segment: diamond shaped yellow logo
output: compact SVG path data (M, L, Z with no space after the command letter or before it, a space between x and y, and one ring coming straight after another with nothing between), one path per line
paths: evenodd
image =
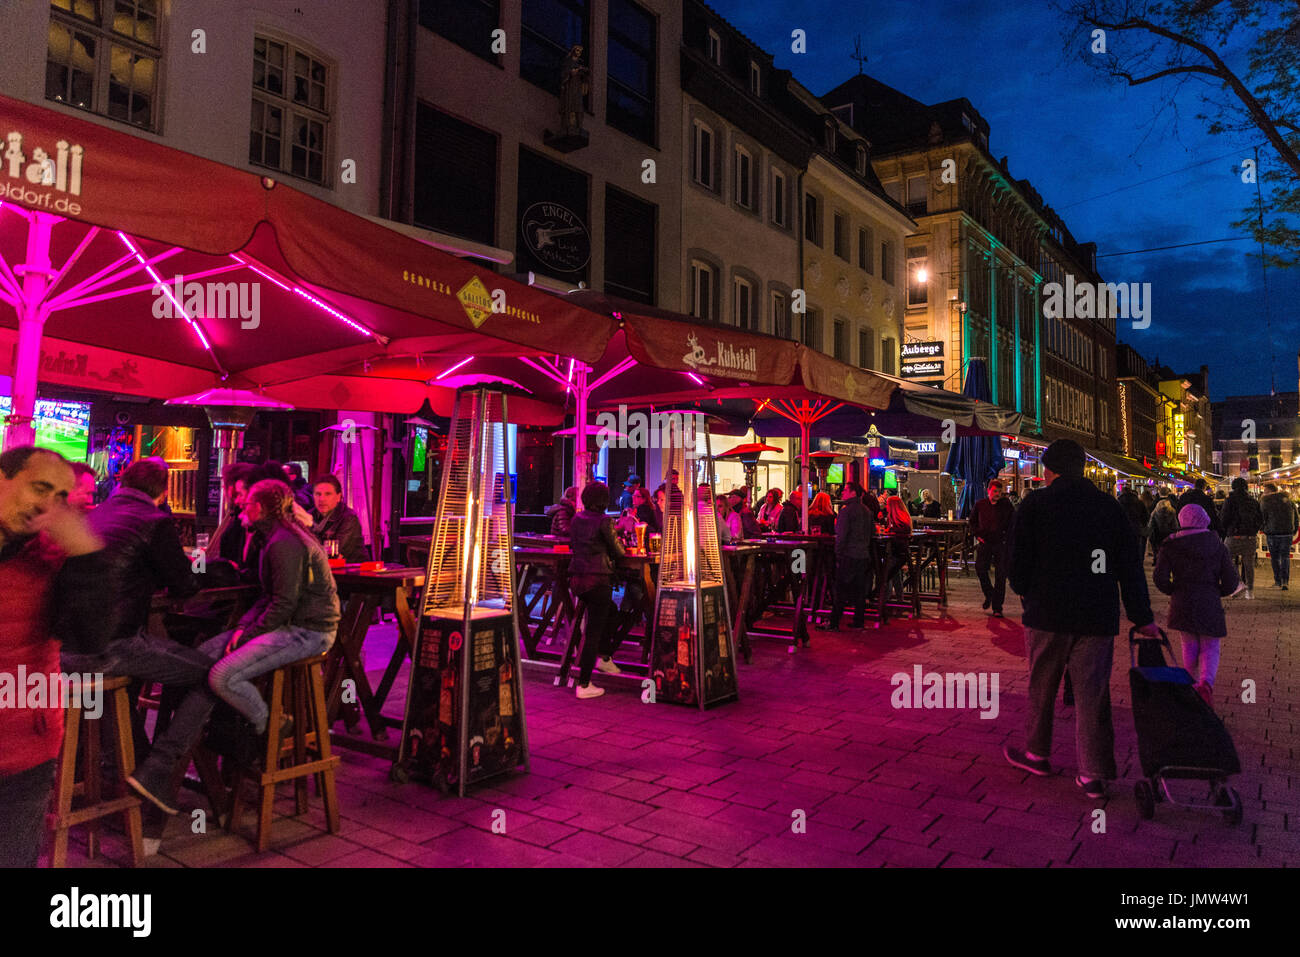
M492 312L492 301L488 290L476 275L460 289L456 295L475 328L479 328Z

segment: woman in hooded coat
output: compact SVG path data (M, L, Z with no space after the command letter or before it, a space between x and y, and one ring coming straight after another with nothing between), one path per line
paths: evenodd
M1220 641L1226 634L1226 622L1221 598L1233 594L1240 584L1232 559L1225 545L1212 530L1208 513L1199 505L1187 504L1177 516L1184 529L1172 533L1163 543L1159 551L1154 574L1154 583L1160 591L1171 596L1168 625L1181 632L1184 668L1196 679L1196 690L1210 705L1220 654Z

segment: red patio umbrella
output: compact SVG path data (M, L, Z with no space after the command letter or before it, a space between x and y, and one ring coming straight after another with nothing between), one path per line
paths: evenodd
M0 115L10 133L0 170L0 301L14 310L0 309L0 371L14 375L14 421L9 443L27 441L38 376L50 382L161 398L219 385L252 389L301 406L415 412L427 397L448 408L450 389L364 382L365 376L335 376L340 367L390 355L456 353L537 356L564 350L587 363L600 357L618 322L506 278L270 179L171 149L52 109L0 97ZM555 423L556 412L525 401L511 408Z

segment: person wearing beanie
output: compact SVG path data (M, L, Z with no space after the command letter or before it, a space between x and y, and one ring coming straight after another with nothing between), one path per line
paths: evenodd
M1120 503L1084 478L1085 450L1073 440L1056 440L1041 456L1047 486L1024 499L1016 512L1011 531L1010 586L1021 597L1029 666L1029 684L1026 749L1005 746L1003 755L1013 765L1038 776L1049 775L1055 696L1068 667L1076 704L1076 733L1079 773L1075 781L1089 799L1105 796L1105 780L1117 778L1110 696L1110 681L1121 599L1129 619L1143 635L1158 636L1150 604L1138 538Z
M1263 527L1263 514L1258 502L1250 496L1246 479L1239 477L1233 480L1232 489L1223 506L1220 524L1230 555L1241 562L1241 579L1245 587L1244 597L1253 600L1254 576L1258 535Z
M1220 641L1226 634L1226 623L1221 598L1232 594L1239 586L1239 580L1227 548L1210 527L1210 517L1202 507L1188 503L1178 515L1183 529L1172 534L1160 551L1154 574L1155 585L1162 592L1171 596L1168 622L1170 629L1181 632L1183 666L1196 679L1195 690L1212 706L1212 692L1220 655Z

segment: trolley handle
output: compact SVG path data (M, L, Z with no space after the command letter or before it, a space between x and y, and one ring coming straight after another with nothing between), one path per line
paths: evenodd
M1157 626L1159 638L1155 638L1144 635L1138 635L1138 626L1131 626L1128 635L1130 647L1130 658L1132 668L1140 667L1139 662L1143 642L1156 642L1164 648L1169 654L1169 660L1173 661L1173 651L1166 632ZM1163 656L1159 666L1166 665Z

